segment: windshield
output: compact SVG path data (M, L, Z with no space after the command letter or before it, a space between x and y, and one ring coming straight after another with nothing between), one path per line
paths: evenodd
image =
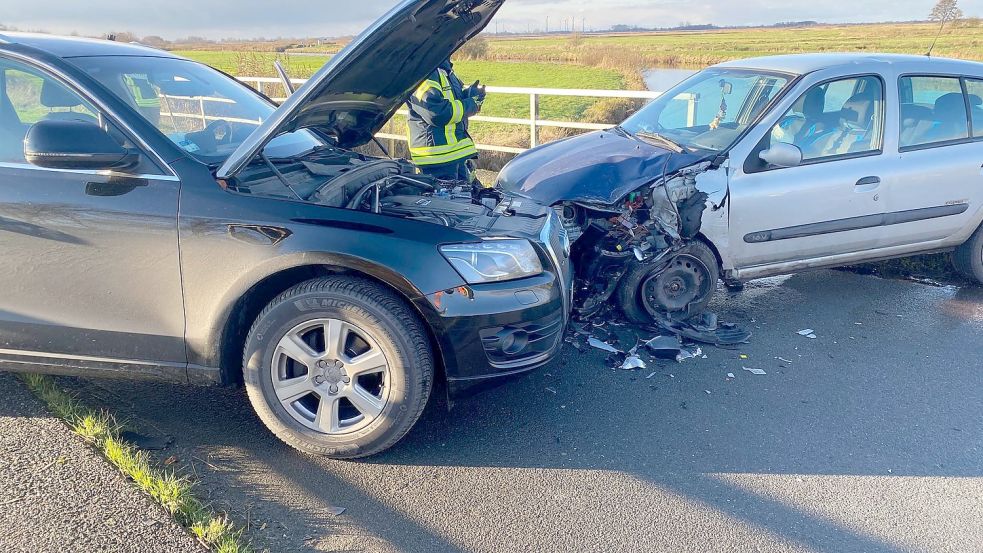
M71 60L129 104L177 145L205 163L216 164L224 162L249 135L275 111L276 107L241 83L211 68L195 62L173 58L112 56L75 58ZM324 145L312 132L302 130L279 136L267 145L265 152L269 157L291 157Z
M688 150L719 152L730 147L749 125L754 123L770 103L788 84L789 76L753 70L712 68L700 72L671 89L625 121L620 127L644 140L668 141Z

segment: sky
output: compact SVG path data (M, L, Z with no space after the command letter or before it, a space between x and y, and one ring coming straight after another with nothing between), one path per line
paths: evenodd
M41 30L62 34L100 35L110 31L130 31L142 36L156 35L171 39L192 35L212 38L301 37L354 35L395 4L395 0L169 0L162 1L124 0L0 0L0 24L24 30ZM548 16L550 29L558 29L564 21L575 20L577 27L605 29L617 23L650 27L669 27L682 23L728 25L748 25L769 24L782 21L857 22L902 21L925 18L936 0L523 0L508 0L488 30L520 32L543 30ZM961 0L959 4L967 16L983 16L983 0Z

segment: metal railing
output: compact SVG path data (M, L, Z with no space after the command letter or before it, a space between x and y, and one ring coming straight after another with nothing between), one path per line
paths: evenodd
M587 130L607 130L618 123L594 123L540 119L539 114L540 97L552 96L598 98L651 99L659 97L662 93L650 91L537 88L487 86L487 91L492 94L524 95L529 98L530 116L526 118L499 117L479 115L471 117L470 121L512 125L529 126L530 147L536 147L540 143L538 134L539 128L548 127ZM280 79L267 77L237 77L238 80L262 92L265 85L276 85L281 92L283 88ZM528 149L508 146L477 144L479 150L510 153L521 153ZM695 120L698 98L694 96L688 99L687 119L691 121ZM388 133L379 133L377 137L385 139L407 141L407 136ZM296 85L302 85L306 79L290 79ZM278 103L285 101L286 97L272 97ZM407 116L406 110L399 110L397 114Z

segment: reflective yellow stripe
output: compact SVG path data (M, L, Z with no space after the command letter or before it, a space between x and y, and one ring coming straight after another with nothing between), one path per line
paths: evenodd
M444 98L450 102L452 106L452 116L451 121L444 127L445 141L447 145L456 145L457 141L456 134L456 117L459 103L454 96L452 88L446 73L443 69L438 69L438 73L441 83Z
M433 146L415 147L411 147L410 151L414 156L419 155L425 156L432 155L440 155L457 152L466 148L474 148L475 146L473 142L469 137L453 145Z
M425 80L420 86L415 93L415 96L417 99L422 101L424 97L429 90L434 88L438 89L442 89L441 84L431 80Z
M474 146L467 146L460 151L441 155L420 157L414 156L413 160L416 165L421 166L434 165L448 163L468 158L477 154L477 151Z

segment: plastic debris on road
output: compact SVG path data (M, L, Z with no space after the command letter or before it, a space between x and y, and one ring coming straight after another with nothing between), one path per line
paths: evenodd
M766 371L763 370L759 368L754 368L742 367L743 369L744 370L749 372L755 375L767 375Z
M796 332L801 336L806 337L812 339L816 339L817 337L814 330L812 329L806 329Z
M648 368L646 364L641 358L634 354L631 354L626 357L620 368L623 370L628 370L643 369Z
M611 353L623 353L613 346L608 343L593 337L588 337L588 344L593 347L597 349Z
M676 358L676 362L681 362L687 359L695 358L700 357L704 357L703 355L702 348L698 347L693 351L682 349Z

